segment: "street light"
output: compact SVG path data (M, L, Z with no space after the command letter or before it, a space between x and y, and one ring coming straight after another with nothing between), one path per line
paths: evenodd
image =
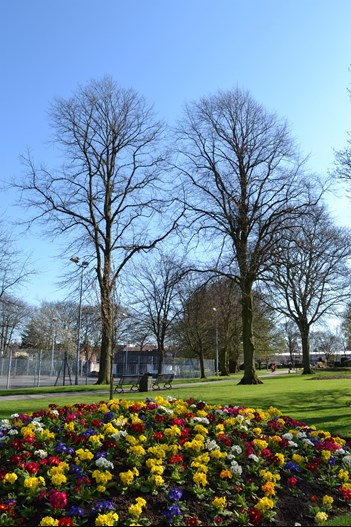
M215 369L215 374L218 375L219 371L218 372L219 368L218 351L218 323L217 308L213 307L212 309L216 314L215 318L216 328L216 350Z
M57 318L53 318L52 321L53 326L52 335L52 340L51 359L51 365L50 376L52 376L54 371L54 354L55 348L56 330L56 326Z
M79 308L78 313L77 337L76 360L75 383L75 385L78 385L79 361L80 353L80 340L81 318L82 304L83 282L83 276L84 270L89 264L89 262L85 261L80 262L80 258L75 256L70 259L73 262L81 269L80 282Z

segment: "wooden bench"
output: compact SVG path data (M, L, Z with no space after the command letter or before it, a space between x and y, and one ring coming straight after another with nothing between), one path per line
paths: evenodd
M119 393L123 393L127 390L124 389L128 386L129 386L129 390L130 392L139 391L140 380L141 380L142 375L122 375L119 379L115 387L115 392Z
M158 374L155 379L152 383L152 390L168 389L172 388L172 382L174 379L174 373L170 373L168 374ZM163 384L162 388L161 384Z

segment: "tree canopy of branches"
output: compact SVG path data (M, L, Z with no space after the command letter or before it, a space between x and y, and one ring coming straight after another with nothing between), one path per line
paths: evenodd
M303 178L302 164L286 123L267 111L252 98L248 92L236 89L216 94L187 105L184 117L177 128L179 147L178 167L185 180L188 217L195 226L198 236L205 237L218 257L214 270L234 280L240 286L241 298L242 334L244 357L244 376L239 383L246 384L262 383L256 372L254 359L255 349L253 334L253 284L265 273L272 249L272 243L284 229L290 219L300 213L301 207L310 202L309 186Z
M311 326L327 314L336 314L338 308L344 306L350 296L350 270L348 262L351 252L351 240L349 230L334 225L325 207L321 206L310 207L308 214L295 220L294 225L287 229L284 237L277 241L275 253L276 257L276 263L271 265L272 286L270 300L275 309L296 324L300 333L303 359L303 374L312 373L310 363L310 345L309 336Z
M136 316L137 325L141 328L147 329L147 334L153 336L156 342L159 353L159 361L158 365L159 373L161 373L165 354L165 345L167 341L167 337L179 309L179 285L185 273L185 269L175 255L171 253L167 254L161 251L156 251L153 259L152 257L147 261L143 261L137 264L137 269L133 274L133 292L137 315Z
M108 76L99 81L93 81L85 87L80 87L71 98L55 100L51 107L50 115L54 133L54 144L62 149L66 162L57 170L49 170L43 165L36 166L31 155L24 156L25 176L18 184L24 203L34 212L30 222L42 222L53 237L63 236L67 246L64 254L71 255L84 251L84 259L95 264L88 268L95 268L100 297L102 335L99 376L97 383L108 383L110 379L113 339L113 293L117 279L132 256L142 250L146 251L152 248L172 231L175 222L167 222L171 209L165 169L165 150L162 143L164 127L162 122L158 121L144 99L131 89L123 89Z

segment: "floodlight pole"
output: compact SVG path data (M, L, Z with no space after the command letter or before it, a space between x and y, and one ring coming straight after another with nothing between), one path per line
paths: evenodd
M78 385L79 366L80 350L80 341L81 319L82 305L83 283L83 278L84 270L89 264L89 262L85 261L80 262L80 257L72 257L70 260L76 264L81 269L80 280L79 308L78 311L77 335L76 359L75 383L75 385Z

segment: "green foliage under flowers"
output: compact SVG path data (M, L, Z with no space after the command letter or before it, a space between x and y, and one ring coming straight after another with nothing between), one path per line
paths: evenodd
M200 400L157 396L140 401L119 398L94 404L49 405L46 409L27 414L16 414L0 422L0 525L260 525L315 525L325 523L327 519L348 510L351 502L351 484L348 479L351 468L351 442L296 420L271 407L267 410L220 404L212 405Z

